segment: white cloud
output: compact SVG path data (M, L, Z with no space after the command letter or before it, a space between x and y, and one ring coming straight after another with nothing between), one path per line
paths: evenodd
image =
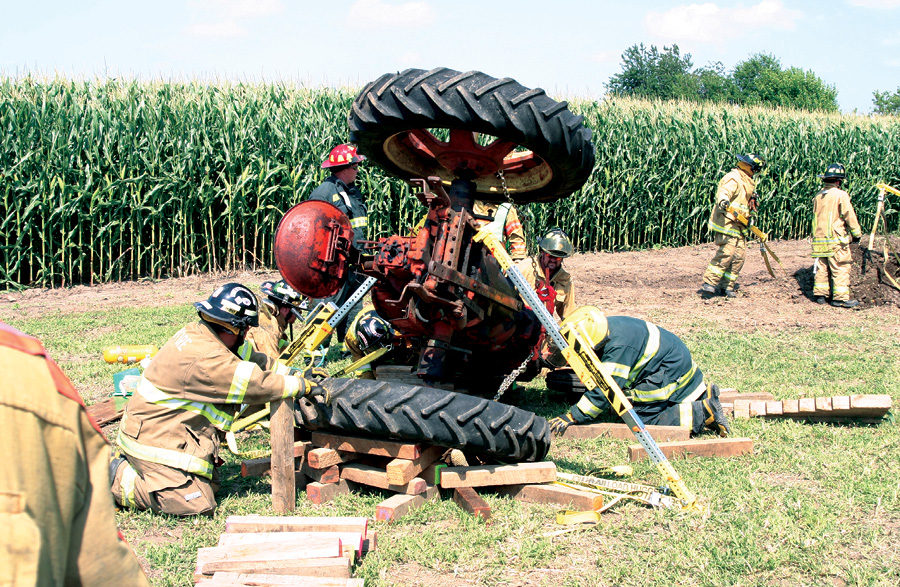
M223 39L247 36L245 25L247 21L280 13L284 10L284 5L281 0L190 0L187 6L193 17L194 23L185 28L189 35L205 38L218 38Z
M425 2L409 2L401 4L391 4L377 0L359 0L350 7L346 22L348 27L358 29L393 28L415 28L429 25L435 21L436 17L434 10Z
M853 6L868 8L883 9L892 9L900 7L900 0L848 0L848 3Z
M781 0L763 0L757 4L749 7L739 6L722 8L712 2L701 4L680 5L665 12L648 12L644 18L644 23L649 32L667 41L719 42L750 34L762 29L795 30L796 22L803 14L799 11L786 8Z
M589 57L590 61L598 63L618 63L621 56L621 52L617 51L604 51L593 54Z

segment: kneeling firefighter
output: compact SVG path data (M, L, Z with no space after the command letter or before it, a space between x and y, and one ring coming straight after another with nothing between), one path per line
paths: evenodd
M235 414L242 404L259 405L276 400L305 395L325 395L325 389L302 377L288 374L289 368L254 350L245 338L250 327L258 326L258 307L255 295L242 284L229 283L218 288L207 300L195 303L200 319L179 330L160 350L142 376L137 390L127 404L117 439L122 455L109 462L113 496L119 505L178 515L213 514L217 505L215 498L219 485L216 467L222 463L218 455L222 438L231 428Z
M606 316L595 306L584 306L577 310L560 325L565 336L568 328L577 328L586 333L604 369L628 396L637 414L645 424L683 427L691 429L692 435L700 434L707 426L724 438L731 432L719 400L719 389L717 385L706 386L702 372L693 360L685 344L674 334L649 322L625 316ZM609 404L599 390L590 390L567 412L550 420L550 425L555 434L562 434L571 423L587 423L609 409ZM565 361L561 352L554 349L548 360L555 367L565 366Z
M373 305L369 303L365 305L349 326L345 340L347 346L351 354L351 364L376 351L383 348L390 350L397 341L400 333L386 320L377 313ZM375 360L358 368L354 373L357 378L375 380L374 368ZM379 357L378 362L384 362L383 358Z
M308 301L291 287L283 279L275 282L269 281L263 282L260 287L263 296L259 305L258 326L250 329L246 339L253 345L254 349L274 359L278 358L282 352L290 343L287 331L297 319L303 320L302 312L308 310Z

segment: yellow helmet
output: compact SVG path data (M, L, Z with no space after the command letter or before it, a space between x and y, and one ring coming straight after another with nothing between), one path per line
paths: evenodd
M573 327L586 335L588 344L595 347L606 339L608 332L608 322L603 312L595 306L588 305L580 307L561 322L560 331L565 339L569 332ZM557 367L565 366L566 362L558 348L551 341L550 346L551 356L546 360Z

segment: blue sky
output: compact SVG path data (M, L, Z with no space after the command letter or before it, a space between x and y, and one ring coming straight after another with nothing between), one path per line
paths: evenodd
M683 53L691 53L695 68L719 60L729 69L755 52L774 54L784 65L810 70L837 88L841 111L870 112L873 90L894 91L900 87L900 0L831 0L825 1L767 0L688 2L584 0L580 1L396 0L157 0L153 2L110 0L43 1L2 0L0 27L0 76L16 76L25 72L81 78L110 76L173 80L291 80L311 86L331 85L360 86L384 73L412 67L428 69L439 66L462 70L475 69L497 77L511 77L528 87L542 87L555 97L601 97L609 77L621 70L621 54L632 44L678 45Z

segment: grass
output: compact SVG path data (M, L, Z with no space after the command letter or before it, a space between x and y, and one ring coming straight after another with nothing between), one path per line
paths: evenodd
M678 460L674 464L691 489L700 495L709 509L703 514L651 510L625 503L604 514L601 524L556 536L555 509L484 494L493 511L490 525L469 517L447 498L430 503L393 524L373 523L379 533L378 548L359 563L354 572L370 586L405 585L540 585L559 587L597 585L743 585L889 586L900 583L900 427L892 418L876 426L751 419L734 423L734 434L755 439L754 454L735 458ZM716 330L699 318L678 330L709 379L745 391L770 391L778 399L856 393L884 393L899 401L898 316L859 312L843 326L826 331L795 326L776 329L744 328ZM111 392L113 373L126 367L101 362L101 347L111 344L162 343L194 315L191 308L181 304L154 308L113 309L93 308L67 315L59 312L26 319L3 315L2 320L41 338L90 404ZM185 519L125 510L118 513L120 528L148 568L153 586L190 585L197 548L214 545L229 514L272 514L267 480L239 478L239 460L227 452L219 509L214 517ZM564 472L587 473L602 466L623 464L627 441L605 440L555 440L550 456ZM318 507L299 494L296 515L370 515L388 493L376 490L348 495ZM548 399L540 379L520 393L521 405L547 417L559 413L565 405ZM659 472L646 462L636 463L634 480L658 485ZM248 448L264 447L268 432L253 431L238 441ZM666 325L665 314L652 319Z

